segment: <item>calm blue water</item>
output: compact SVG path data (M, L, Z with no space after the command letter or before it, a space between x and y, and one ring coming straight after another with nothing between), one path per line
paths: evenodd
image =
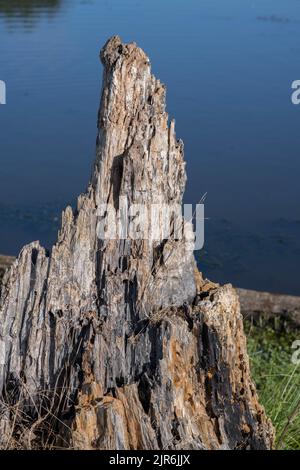
M96 125L102 70L98 57L99 49L112 34L119 34L125 42L136 41L150 56L155 74L168 85L168 113L176 118L178 136L185 141L188 179L185 201L196 203L206 191L206 244L199 256L199 265L206 275L220 282L230 281L239 286L289 293L300 294L299 266L300 262L300 106L291 105L291 82L300 78L300 0L105 0L0 0L0 79L7 83L7 105L0 108L0 252L15 255L23 244L38 238L48 247L55 239L60 209L73 201L78 193L85 190L94 156Z

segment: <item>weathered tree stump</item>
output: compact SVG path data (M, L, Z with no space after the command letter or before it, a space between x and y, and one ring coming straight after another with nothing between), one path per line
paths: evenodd
M99 114L96 162L87 192L79 197L76 212L69 207L64 211L58 240L49 255L37 241L25 247L4 278L0 303L0 387L2 394L0 429L1 446L34 448L52 446L63 446L78 449L269 449L273 441L273 428L260 405L251 379L238 297L230 284L221 287L203 280L196 267L191 242L185 238L181 240L99 239L98 228L104 217L98 214L102 204L110 203L119 212L120 197L124 197L130 207L137 202L147 207L161 199L166 204L181 203L186 179L182 142L176 139L173 120L169 126L165 105L165 87L151 74L149 59L135 44L123 45L118 37L112 37L100 53L104 68L102 102Z

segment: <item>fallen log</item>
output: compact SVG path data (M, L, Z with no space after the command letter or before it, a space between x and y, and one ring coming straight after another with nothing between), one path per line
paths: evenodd
M300 327L300 297L296 296L276 294L267 292L263 292L238 288L237 291L240 301L242 313L245 319L257 321L261 319L268 321L272 320L281 322L286 320L296 327Z

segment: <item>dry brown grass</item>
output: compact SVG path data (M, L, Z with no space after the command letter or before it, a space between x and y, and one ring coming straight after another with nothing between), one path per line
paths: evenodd
M17 398L12 392L4 394L0 401L0 418L1 422L0 433L0 450L45 450L66 448L70 449L73 445L70 443L71 435L71 430L68 424L68 419L62 419L63 410L72 409L73 404L69 394L69 390L65 387L59 387L56 385L52 391L46 390L39 390L34 398L29 392L25 383L20 381L18 383Z

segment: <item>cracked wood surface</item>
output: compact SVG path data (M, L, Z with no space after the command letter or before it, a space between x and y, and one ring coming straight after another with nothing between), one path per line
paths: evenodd
M16 434L10 406L18 403L28 422L33 423L40 417L44 423L26 438L32 447L41 445L47 421L53 428L52 444L79 449L270 449L273 441L273 428L260 405L251 379L238 297L231 285L219 286L204 280L197 269L193 254L193 245L188 239L157 242L149 240L115 239L102 241L98 239L99 207L108 202L119 210L119 198L124 196L129 206L138 203L148 206L158 201L181 204L186 180L183 143L176 138L174 121L169 122L165 107L166 87L152 75L148 56L134 44L123 44L119 37L112 37L100 52L104 68L101 104L99 113L96 159L87 193L79 196L75 212L69 206L62 215L62 223L57 242L49 254L37 241L25 247L4 276L0 301L0 387L3 411L0 420L1 446L7 446L7 440ZM56 421L50 418L45 410L50 403L55 405Z

